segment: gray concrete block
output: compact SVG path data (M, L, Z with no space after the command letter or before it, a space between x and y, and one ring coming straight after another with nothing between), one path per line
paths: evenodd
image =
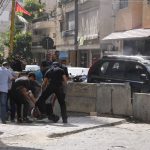
M95 112L96 110L96 105L95 107L96 100L95 98L81 97L71 96L73 97L67 97L66 103L67 105L67 111L78 112L82 112L86 113Z
M129 84L119 83L102 83L98 85L97 90L97 99L96 108L98 113L104 113L108 114L123 115L128 116L132 115L132 111L131 96L131 90Z
M96 91L97 87L96 84L88 83L77 83L71 82L67 84L67 96L74 96L81 97L96 98L97 94Z
M112 84L112 100L113 114L117 115L121 115L130 116L132 115L132 110L131 95L131 89L129 85L130 84Z
M112 106L111 99L111 91L110 84L98 84L97 87L97 96L96 107L97 113L102 114L111 114L111 107L112 109L111 104Z
M145 122L150 122L150 94L144 93L135 93L133 99L133 117L137 119L141 120Z

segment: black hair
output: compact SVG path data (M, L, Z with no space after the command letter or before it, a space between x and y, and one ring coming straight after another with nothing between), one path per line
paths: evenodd
M32 77L36 79L36 76L34 72L29 72L28 75L28 77Z
M47 61L45 60L41 62L41 66L46 67L50 66L49 65Z

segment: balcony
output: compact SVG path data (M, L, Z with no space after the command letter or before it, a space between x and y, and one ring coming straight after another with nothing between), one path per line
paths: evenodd
M55 23L52 19L52 21L44 21L33 23L32 28L35 29L42 29L51 28L55 28Z

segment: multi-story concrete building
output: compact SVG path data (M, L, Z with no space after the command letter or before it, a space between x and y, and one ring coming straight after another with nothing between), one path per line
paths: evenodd
M44 3L45 5L45 14L41 17L33 20L31 25L30 29L32 32L32 51L33 55L37 62L41 61L42 59L46 59L47 55L53 49L49 49L48 46L45 48L43 48L42 42L45 37L47 41L46 41L49 46L48 40L49 42L49 39L53 41L55 46L56 40L56 25L55 13L54 14L56 7L56 0L36 0L40 3Z
M67 58L68 62L69 62L74 66L78 65L76 66L88 67L97 59L101 57L104 47L107 50L109 43L101 40L102 39L107 35L113 31L113 25L112 8L112 4L110 0L95 0L97 1L89 0L80 0L76 1L78 2L77 4L75 0L62 0L59 2L61 2L59 6L59 12L62 12L62 15L59 20L57 18L57 30L56 34L57 36L56 45L56 49L62 51Z
M137 54L150 55L149 48L150 50L150 42L149 38L150 34L150 14L149 16L150 10L150 1L148 0L136 0L138 1L132 0L124 0L116 1L114 0L114 17L115 25L114 23L115 31L115 32L107 36L102 40L106 41L110 41L115 44L114 45L115 48L119 53L129 55Z

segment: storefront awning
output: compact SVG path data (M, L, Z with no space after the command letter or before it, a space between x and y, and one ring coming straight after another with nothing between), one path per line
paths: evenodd
M104 40L102 41L107 40L112 40L127 39L132 39L141 38L145 38L150 36L150 29L132 29L134 30L130 30L122 32L116 32L112 33L101 40Z

